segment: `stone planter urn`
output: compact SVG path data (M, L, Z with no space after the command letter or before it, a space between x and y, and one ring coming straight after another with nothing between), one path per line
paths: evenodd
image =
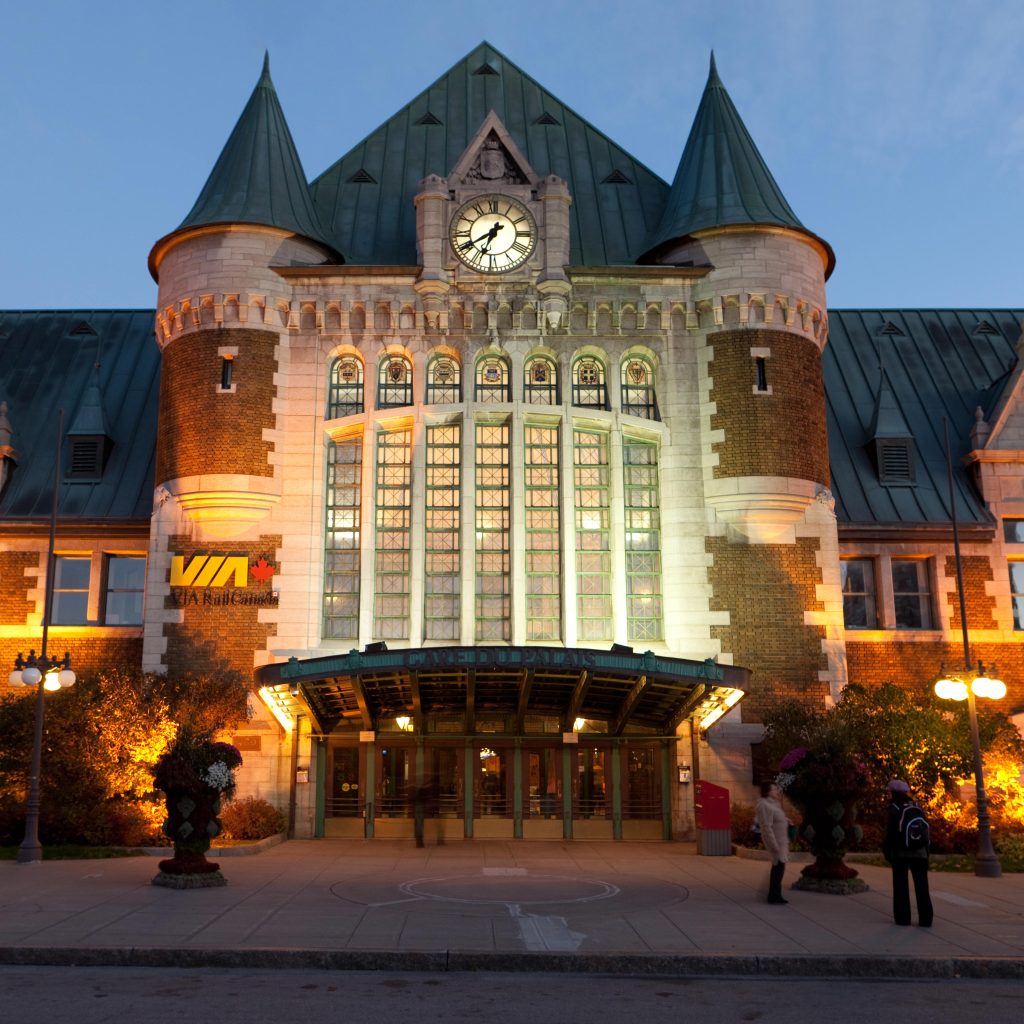
M182 733L167 752L158 759L155 775L156 786L164 791L167 815L162 829L174 845L174 856L161 862L152 884L177 889L214 887L227 884L218 864L207 859L205 855L222 828L218 817L222 799L230 796L234 789L234 772L242 763L241 755L231 744L213 742L210 738L200 739Z
M803 869L792 888L838 894L868 891L868 887L856 870L845 863L845 854L861 840L861 828L856 822L858 801L871 784L865 767L854 759L830 750L814 751L798 748L785 756L780 764L779 786L801 812L802 818L797 835L810 849L816 860Z

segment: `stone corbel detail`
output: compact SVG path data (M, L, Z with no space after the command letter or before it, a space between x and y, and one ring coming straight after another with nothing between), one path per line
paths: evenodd
M751 544L795 543L795 526L802 521L807 511L818 498L820 485L810 481L788 478L760 477L731 477L705 480L706 503L714 509L718 518L741 540Z
M181 478L165 482L163 486L176 500L179 508L196 529L198 540L220 540L233 538L245 533L266 518L282 498L272 478L230 474L217 474Z

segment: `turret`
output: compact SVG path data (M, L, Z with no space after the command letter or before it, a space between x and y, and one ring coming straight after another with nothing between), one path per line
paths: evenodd
M830 246L801 224L762 158L721 81L712 55L708 80L660 221L639 263L711 265L711 271L696 288L691 316L706 334L708 402L716 408L705 424L705 496L723 521L749 541L770 541L790 530L828 483L827 444L820 353L827 335L824 282L835 262Z
M265 58L262 74L192 210L179 227L156 243L150 255L150 269L159 284L157 336L163 350L156 483L174 495L202 538L237 536L262 519L280 496L268 455L272 446L264 434L274 427L273 398L278 344L289 328L290 308L277 266L344 262L331 245L315 211L304 172L269 74L269 60Z
M819 706L824 698L837 696L846 680L836 522L831 500L821 351L827 337L825 281L835 262L830 246L801 223L773 177L723 86L712 57L708 80L658 227L652 234L640 263L710 267L694 287L688 315L688 329L695 330L704 499L711 513L707 541L712 609L725 612L725 621L711 630L725 660L756 667L742 715L744 722L755 722L771 695L785 693ZM759 726L753 725L748 740L760 738Z

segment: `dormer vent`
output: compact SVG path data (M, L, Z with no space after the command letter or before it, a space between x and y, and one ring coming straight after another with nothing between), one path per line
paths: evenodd
M915 483L915 471L913 455L913 442L911 438L878 438L875 443L879 482L886 486L905 484Z

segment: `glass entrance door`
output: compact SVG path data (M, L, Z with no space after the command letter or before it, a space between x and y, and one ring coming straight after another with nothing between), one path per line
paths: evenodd
M498 746L481 745L475 748L478 762L475 775L473 795L473 836L480 838L513 838L513 786L512 749Z
M377 761L374 835L387 838L413 836L413 789L416 781L415 768L415 748L407 745L394 745L389 743L377 748Z
M661 768L660 746L631 742L622 749L622 839L663 839L662 773Z
M573 781L573 838L613 838L611 792L611 751L604 747L585 746L581 743L575 753L575 769Z
M563 838L563 810L562 747L553 745L538 748L524 747L523 752L523 780L521 798L521 808L524 838Z
M464 768L465 752L464 747L451 745L435 746L428 744L425 753L427 798L425 835L428 842L464 838L465 832Z
M351 838L364 836L363 811L363 791L361 787L361 750L355 746L331 748L326 781L324 835Z

